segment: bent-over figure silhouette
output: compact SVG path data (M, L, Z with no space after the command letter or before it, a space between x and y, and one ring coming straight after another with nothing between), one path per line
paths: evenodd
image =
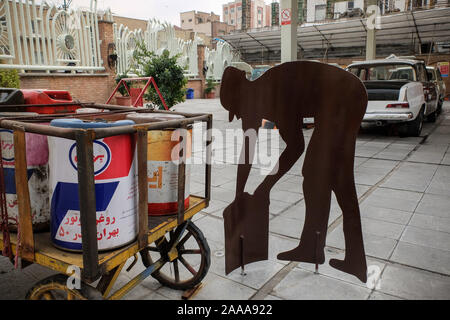
M272 188L281 177L288 172L304 152L305 144L302 131L303 117L315 117L315 128L308 146L302 171L304 179L303 187L306 210L305 221L299 244L295 249L278 254L278 259L284 260L323 264L325 260L324 252L332 191L334 192L343 214L343 225L346 252L344 260L331 259L329 264L335 268L354 275L365 283L367 279L367 268L363 241L359 208L354 179L354 159L356 138L367 106L367 92L362 82L356 76L337 67L315 62L297 61L282 64L270 69L255 81L247 80L244 72L232 67L226 69L221 82L220 99L222 106L229 111L230 121L235 117L242 120L243 131L253 129L257 132L263 118L274 122L279 130L280 137L286 142L286 147L279 159L277 172L267 176L252 195L244 192L252 164L251 156L255 148L255 141L245 140L242 150L241 158L245 156L246 162L238 165L236 196L232 204L224 210L226 274L245 264L268 259L269 194Z

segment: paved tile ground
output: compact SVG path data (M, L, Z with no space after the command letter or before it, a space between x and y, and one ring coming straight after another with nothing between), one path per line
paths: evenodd
M225 130L240 128L240 121L228 122L228 114L222 109L217 100L192 100L176 107L180 111L213 113L215 133L231 133L222 140L218 134L213 145L214 159L212 182L212 200L209 207L195 217L195 223L203 232L209 243L211 251L211 267L201 289L194 299L265 299L269 300L290 299L361 299L380 300L403 299L450 299L450 102L445 104L443 113L436 123L426 123L421 137L402 138L377 128L366 128L358 137L355 162L355 177L361 210L363 231L370 276L368 286L355 278L332 268L328 264L328 259L344 257L344 239L342 229L342 212L332 196L326 252L327 262L319 268L319 274L315 274L313 265L280 261L276 257L278 253L296 247L304 222L305 208L302 190L302 157L274 188L271 194L270 215L269 260L248 265L245 277L237 270L226 276L224 270L224 237L222 211L233 200L237 167L234 162L239 158L240 138L233 138L233 131ZM36 281L49 275L53 272L35 264L21 271L15 270L7 260L0 258L0 299L21 299ZM127 295L124 299L180 299L183 292L166 288L150 277ZM263 134L255 157L264 160L262 151L268 144L280 152L286 146L272 130L272 136ZM258 164L252 169L246 191L252 193L262 181L270 166ZM203 165L193 164L192 170L191 192L202 194L204 180ZM204 158L204 152L199 143L201 126L195 125L193 159L198 161ZM115 287L118 288L144 269L140 260L132 270L121 274ZM313 129L304 129L306 143L310 139Z

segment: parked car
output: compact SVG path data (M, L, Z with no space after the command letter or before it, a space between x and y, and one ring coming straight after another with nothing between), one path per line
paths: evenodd
M412 136L419 136L423 126L423 122L426 117L429 122L435 122L438 112L438 95L436 86L428 77L425 63L420 60L398 58L394 56L386 59L358 62L348 65L347 70L360 78L366 87L369 100L367 110L362 122L370 122L382 125L391 123L400 125L400 132L405 135Z
M443 102L446 94L446 86L444 80L443 80L439 69L437 68L432 67L428 66L427 68L428 76L431 81L433 81L436 86L438 93L438 112L436 113L440 114L442 109Z

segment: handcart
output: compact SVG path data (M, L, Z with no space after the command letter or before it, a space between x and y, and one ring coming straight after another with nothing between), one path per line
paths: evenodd
M15 173L19 210L20 230L18 234L9 233L12 252L17 253L23 264L37 263L60 273L34 284L25 298L35 300L72 299L120 299L145 279L151 275L164 285L174 289L185 290L198 287L208 271L210 264L210 249L202 233L191 220L194 216L209 205L211 190L211 130L207 130L206 146L205 187L203 196L191 196L189 208L185 209L183 196L185 192L185 176L186 164L181 160L178 165L178 211L176 215L154 217L148 216L147 143L148 130L186 128L195 122L206 122L207 129L212 129L212 114L191 114L167 111L157 111L96 104L89 104L89 108L106 109L111 111L91 114L41 116L0 119L0 127L14 131L16 169ZM30 199L27 180L25 132L75 140L77 148L79 197L82 243L82 253L73 253L58 249L51 242L49 233L33 233L32 229ZM93 157L93 140L125 134L135 134L137 147L138 197L138 236L134 242L119 249L106 252L98 252L96 220L96 206ZM59 128L41 124L58 117L95 118L116 117L130 112L144 113L149 112L166 113L184 115L183 119L110 128L90 129L75 129ZM116 291L112 292L113 287L119 275L130 258L135 258L128 271L136 264L138 252L146 269ZM72 288L67 285L67 280L73 273L74 268L81 270L81 288ZM197 263L190 264L185 257L196 256ZM172 273L163 271L169 264L174 268ZM4 245L3 236L0 234L0 250ZM187 142L180 138L180 143L184 146ZM186 157L181 150L180 158ZM160 258L154 258L155 252ZM185 273L179 271L184 268Z

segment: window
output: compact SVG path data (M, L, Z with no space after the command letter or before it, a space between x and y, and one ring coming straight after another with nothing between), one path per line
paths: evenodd
M224 13L226 14L224 15L228 15L228 9L225 9Z
M186 22L184 21L186 20L182 20L182 23Z
M192 19L187 20L190 22L192 22Z
M315 8L315 21L321 21L325 20L326 16L326 5L316 5Z
M231 8L231 14L234 14L235 10L234 8L235 7Z
M234 19L231 19L231 25L234 25Z
M240 5L238 8L238 11L242 11L242 7Z
M202 18L198 18L198 23L203 23L203 19Z
M357 76L362 80L366 80L372 81L379 80L383 81L388 80L396 81L400 80L415 81L415 72L413 67L409 65L405 64L396 64L392 65L356 66L348 70Z
M354 1L348 1L347 4L347 9L350 10L354 9Z

